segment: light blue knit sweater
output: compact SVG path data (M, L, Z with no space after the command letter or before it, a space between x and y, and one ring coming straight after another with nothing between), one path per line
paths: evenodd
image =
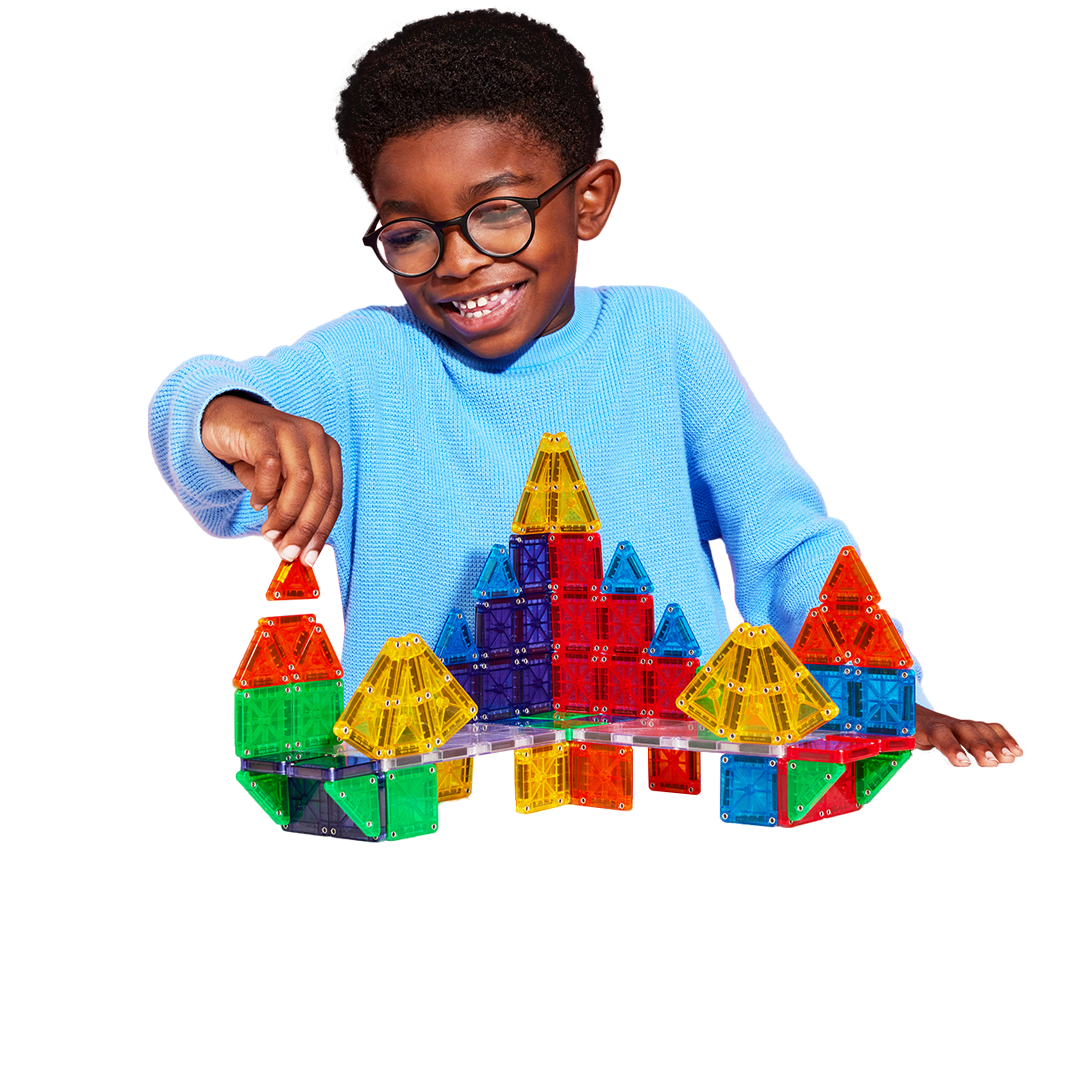
M280 410L316 420L341 444L345 503L330 540L336 556L345 614L344 666L350 695L387 638L415 631L433 646L449 608L472 611L471 591L493 543L504 543L540 437L545 432L567 432L600 515L606 565L618 540L631 539L655 585L656 606L678 601L708 658L730 630L707 543L721 536L733 567L737 607L751 624L770 623L791 644L841 546L853 540L842 523L826 516L822 499L738 374L715 330L683 296L665 289L577 288L575 314L564 328L497 362L479 360L420 323L403 307L360 309L309 333L294 345L239 363L215 356L197 356L165 379L150 407L150 431L156 462L169 485L204 529L220 536L256 533L266 515L250 510L247 490L200 444L201 413L212 398L230 389L251 392Z

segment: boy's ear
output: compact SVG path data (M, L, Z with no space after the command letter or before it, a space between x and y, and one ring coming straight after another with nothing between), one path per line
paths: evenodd
M604 227L616 200L621 184L620 170L614 161L604 158L589 168L576 183L578 206L578 237L582 240L590 240L598 236Z

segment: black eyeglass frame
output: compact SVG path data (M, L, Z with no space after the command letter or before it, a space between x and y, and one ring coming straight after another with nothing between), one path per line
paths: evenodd
M444 253L444 228L458 225L462 235L475 250L494 258L511 258L527 248L535 236L535 213L541 206L586 172L592 166L584 165L563 178L550 188L533 198L514 196L495 196L479 201L458 217L439 222L417 217L406 217L392 220L379 227L378 212L363 239L363 243L374 251L381 264L397 276L408 277L422 277L430 274L442 260ZM516 202L528 212L530 219L530 231L528 240L513 252L499 253L488 251L477 243L468 231L467 221L472 212L485 203L496 201ZM406 221L420 222L432 228L438 238L439 250L437 258L429 269L421 273L404 273L389 265L383 258L377 246L378 238L384 230Z

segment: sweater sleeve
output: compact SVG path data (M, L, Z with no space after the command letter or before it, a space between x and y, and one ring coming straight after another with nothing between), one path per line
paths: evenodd
M732 567L736 604L743 618L752 624L770 623L791 646L843 545L858 546L842 521L828 516L820 491L799 464L740 374L723 342L699 311L683 299L689 309L688 330L680 360L680 396L692 492L702 541L722 539ZM918 702L929 705L921 690L922 667L914 660Z
M210 454L201 443L201 424L204 411L213 398L235 390L252 395L281 411L315 420L342 445L347 445L345 394L341 375L310 334L292 347L278 348L264 357L255 357L241 363L210 355L196 357L177 368L158 388L149 407L149 434L155 460L162 475L187 510L206 531L216 536L237 536L257 532L267 513L250 509L249 494L229 467Z

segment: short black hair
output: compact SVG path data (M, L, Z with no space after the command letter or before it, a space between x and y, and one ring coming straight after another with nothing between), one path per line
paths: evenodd
M553 28L523 15L487 9L455 12L414 22L369 50L357 63L342 93L335 120L353 170L370 198L374 161L385 144L394 137L422 132L438 125L471 117L513 124L559 154L564 173L597 160L603 124L598 95L582 54Z

